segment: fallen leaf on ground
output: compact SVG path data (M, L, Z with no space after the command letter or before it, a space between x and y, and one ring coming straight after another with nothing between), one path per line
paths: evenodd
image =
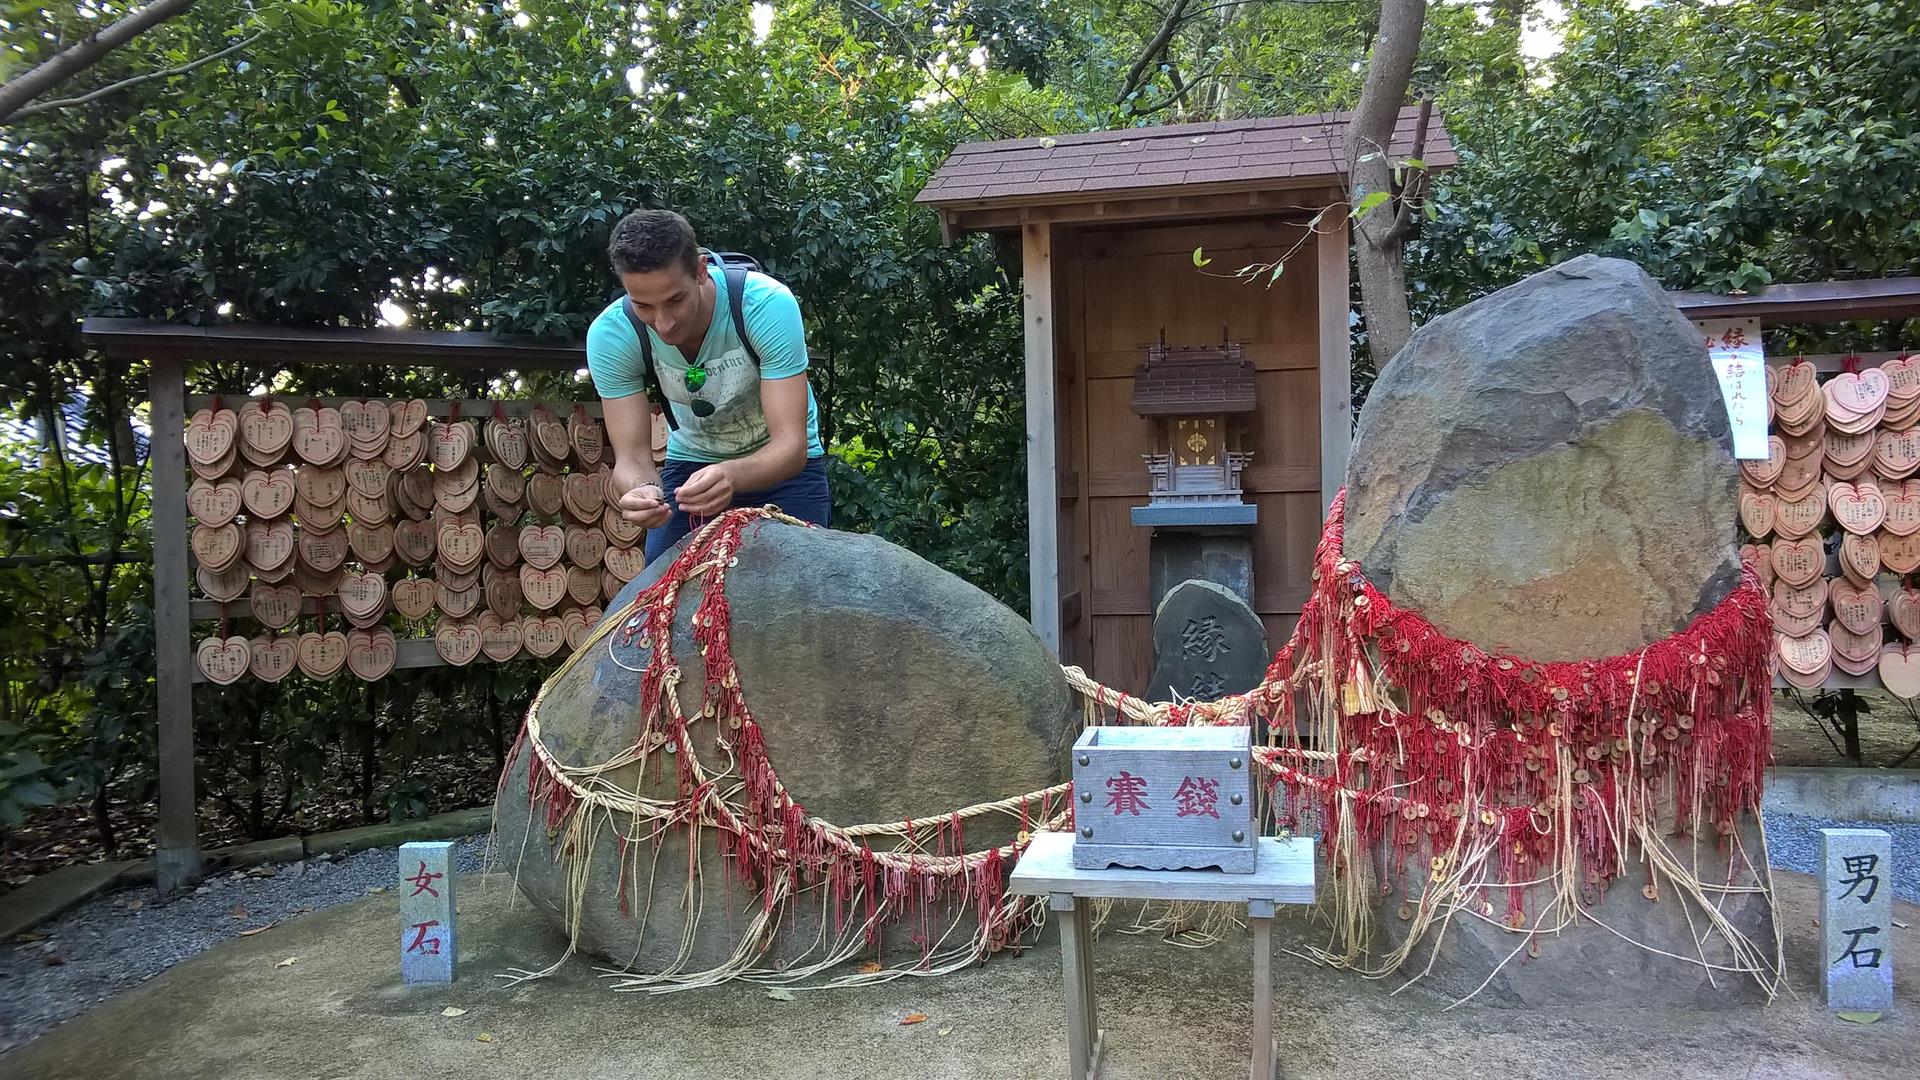
M277 925L277 921L267 923L261 926L240 931L237 936L244 937L250 937L261 933Z
M493 1041L491 1034L486 1032L481 1032L476 1035L476 1041L485 1043L489 1043Z
M938 1030L938 1035L944 1037L950 1035L954 1029L950 1027L943 1027Z
M777 987L767 991L767 997L774 1000L781 1001L791 1001L795 1000L795 996L793 992L783 987Z
M924 1013L915 1012L909 1014L900 1021L900 1025L909 1025L922 1023L930 1018Z
M1842 1019L1856 1024L1866 1024L1875 1022L1880 1018L1881 1014L1877 1012L1837 1012L1837 1016Z
M1892 924L1895 928L1904 929L1910 928L1911 924L1896 919L1892 920Z
M289 967L295 964L300 959L297 956L293 957L289 957L277 963L275 968L282 968Z
M248 911L243 904L236 904L229 914L234 919L244 919L248 917Z
M442 1010L440 1015L444 1017L457 1017L465 1014L467 1010L460 1008L449 1006Z
M882 965L876 961L869 961L860 965L858 971L862 974L873 974L881 972L883 969Z
M279 870L275 867L270 865L261 865L249 869L245 873L250 876L263 878L275 876Z
M138 899L128 901L126 907L128 911L138 911L143 905L143 901Z

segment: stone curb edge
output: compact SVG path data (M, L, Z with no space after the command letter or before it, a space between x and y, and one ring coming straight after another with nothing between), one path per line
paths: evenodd
M295 861L322 854L344 854L416 841L447 840L491 831L493 807L482 806L407 822L366 826L304 836L287 836L210 850L204 855L207 872ZM0 898L0 941L11 939L109 889L150 883L154 873L153 859L71 865L44 874Z

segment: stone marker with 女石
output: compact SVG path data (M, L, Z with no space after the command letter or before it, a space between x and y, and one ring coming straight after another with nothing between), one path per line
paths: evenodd
M452 862L453 842L418 842L401 845L399 857L399 887L401 919L400 947L403 979L407 985L453 982L455 966L455 898Z

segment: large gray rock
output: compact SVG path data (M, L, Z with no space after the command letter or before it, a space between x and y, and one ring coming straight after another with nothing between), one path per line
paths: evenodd
M1347 521L1343 549L1395 603L1418 610L1451 635L1497 651L1546 661L1624 654L1677 631L1725 596L1740 576L1736 547L1737 473L1723 398L1698 338L1655 282L1631 262L1583 255L1449 313L1420 328L1375 384L1363 409L1347 477Z
M764 522L750 527L726 586L732 617L732 644L747 702L763 729L768 754L781 779L810 813L836 825L895 822L1038 790L1062 781L1074 725L1070 696L1057 661L1024 620L979 590L901 548L871 536ZM760 898L728 875L709 830L699 845L700 880L688 894L688 855L681 829L661 841L628 845L628 915L620 912L618 844L610 831L593 847L579 928L579 948L641 971L700 971L719 965L733 953ZM637 733L640 674L649 655L635 646L604 645L550 688L540 710L543 744L572 766L605 762L633 743ZM559 924L565 910L566 864L527 794L527 753L511 760L497 808L500 852L524 895ZM690 588L681 599L674 643L685 707L693 710L705 673L688 629L699 591ZM824 888L796 904L768 963L798 959L823 919ZM615 773L615 782L654 798L674 798L672 768L661 777L630 766ZM969 851L1010 839L1014 827L995 817L969 821L964 840ZM611 620L667 566L674 549L628 586L606 609ZM710 721L694 726L701 759L713 774L724 769ZM686 904L700 905L688 953L680 957ZM913 950L909 926L889 939L889 947Z
M1739 579L1735 529L1738 475L1723 398L1698 338L1657 285L1633 263L1582 255L1422 326L1377 382L1363 411L1349 470L1344 552L1396 603L1489 650L1548 661L1624 654L1673 634L1725 597ZM1660 955L1649 948L1727 963L1724 940L1695 946L1705 922L1668 884L1654 900L1640 891L1648 875L1638 866L1586 899L1592 916L1540 941L1538 958L1513 953L1524 940L1491 921L1461 915L1418 947L1408 965L1431 988L1462 997L1482 987L1476 1001L1514 1007L1610 1002L1694 1004L1752 998L1756 983ZM1655 814L1658 827L1683 866L1699 857L1701 879L1728 885L1730 858L1710 828L1695 847L1670 803ZM1740 933L1770 952L1774 937L1770 904L1757 892L1727 896L1721 910ZM1386 951L1405 939L1400 902L1422 890L1421 871L1412 867L1404 891L1385 896L1378 920ZM1737 823L1747 853L1761 852L1760 822L1752 816ZM1536 887L1525 898L1531 915L1554 899ZM1741 868L1731 885L1754 886L1751 868Z

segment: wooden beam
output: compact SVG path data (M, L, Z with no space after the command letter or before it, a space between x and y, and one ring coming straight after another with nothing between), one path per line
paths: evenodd
M1763 287L1745 295L1733 296L1694 292L1669 292L1670 296L1686 318L1700 320L1757 317L1767 324L1913 318L1920 317L1920 278L1910 277L1782 284Z
M200 879L202 859L198 841L194 772L195 752L192 712L192 678L196 671L191 652L189 619L184 427L184 361L175 357L155 358L149 373L151 411L152 543L155 571L156 700L159 784L156 836L156 886L162 898L180 894Z
M604 412L598 398L575 401L551 400L501 400L457 399L424 399L429 418L439 419L451 416L451 405L458 405L461 418L471 420L489 420L497 407L509 417L522 418L530 415L535 406L544 405L565 422L576 404L583 406L590 417L601 418ZM217 396L226 408L233 409L250 400L275 401L295 410L314 401L325 407L337 408L351 401L381 400L390 404L404 399L382 397L310 397L292 394L272 394L257 398L239 395L190 395L185 399L188 414L211 406Z
M172 322L94 317L84 321L82 331L89 344L112 358L130 361L165 358L206 361L269 361L283 363L383 364L448 368L481 368L520 370L585 368L585 343L570 340L469 332L297 328L266 325L189 326Z
M1336 224L1316 235L1318 306L1321 477L1321 499L1323 516L1344 482L1352 443L1349 236L1346 216L1329 214Z
M974 209L948 209L955 232L1009 230L1029 224L1088 222L1114 223L1149 219L1159 221L1199 218L1267 217L1293 212L1303 221L1325 208L1324 189L1316 185L1291 191L1258 193L1257 205L1244 188L1213 192L1166 194L1133 199L1072 202L1026 207L992 205Z
M1023 289L1027 439L1026 452L1029 491L1030 621L1043 642L1057 654L1061 647L1059 555L1058 451L1056 433L1056 360L1052 245L1053 233L1048 223L1023 226Z

